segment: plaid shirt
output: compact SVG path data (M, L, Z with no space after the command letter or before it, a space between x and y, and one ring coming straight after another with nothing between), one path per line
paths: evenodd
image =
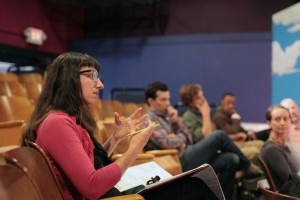
M188 130L179 120L175 123L172 123L169 118L168 119L167 113L161 113L163 114L158 113L151 109L149 109L148 113L150 120L156 123L158 123L161 125L154 129L153 133L145 147L146 150L169 149L178 149L180 156L184 151L186 147L186 146L193 143L191 134L187 132L189 131Z

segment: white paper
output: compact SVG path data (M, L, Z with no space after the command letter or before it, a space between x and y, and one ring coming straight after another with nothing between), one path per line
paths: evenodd
M165 180L172 177L172 175L170 174L161 167L156 163L152 161L153 162L149 162L142 164L130 167L129 167L123 175L121 179L115 186L121 192L139 185L142 185L146 186L147 181L151 180L152 177L158 176L160 177L160 181Z

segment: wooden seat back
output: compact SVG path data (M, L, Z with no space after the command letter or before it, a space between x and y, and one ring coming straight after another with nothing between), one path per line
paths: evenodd
M26 167L28 171L31 175L42 195L45 200L55 199L59 200L59 199L63 200L64 198L62 190L56 176L53 171L50 163L47 157L42 149L35 144L27 140L27 144L31 147L21 147L13 149L4 153L5 159L9 158L13 158L17 160L17 162L21 165Z
M263 170L266 177L271 190L275 192L279 191L278 190L277 186L276 185L269 169L267 165L261 156L258 156L258 160L261 166L262 170Z
M42 91L42 86L44 86L40 83L36 82L26 82L23 84L25 88L27 93L27 97L35 103L39 97Z
M269 200L300 200L299 198L294 197L278 193L278 192L271 191L265 188L262 183L259 183L259 188L263 195L264 199Z
M21 83L32 82L43 84L43 76L39 73L32 72L30 73L24 73L18 74L18 79Z
M2 147L12 145L19 145L20 143L21 138L23 129L25 125L25 124L24 120L12 120L10 121L0 122L0 147Z
M139 107L142 107L141 115L144 115L148 113L149 107L147 103L141 103L143 104L138 104Z
M95 121L104 120L108 115L107 116L106 111L103 106L101 99L98 98L95 103L94 103L90 105L89 106L90 111Z
M118 112L120 116L125 116L124 111L124 109L122 103L116 100L102 100L102 104L104 109L105 114L106 114L105 118L109 118L114 117L114 112Z
M0 82L17 81L19 81L18 77L15 73L11 73L9 72L7 73L0 73Z
M0 95L7 96L20 96L27 97L27 92L23 85L17 81L3 82L0 81Z
M124 115L127 117L128 117L134 113L140 106L138 104L131 102L126 102L122 103L124 111ZM142 116L143 115L142 110L136 117L138 118Z
M21 120L28 121L34 109L34 107L28 98L19 96L9 96L11 97L5 96L0 96L0 114L1 112L0 118L0 122L12 120Z
M42 200L43 198L37 188L35 183L27 172L25 168L19 165L12 159L7 159L7 163L4 163L0 164L0 199L3 200L20 200L24 199L37 200Z

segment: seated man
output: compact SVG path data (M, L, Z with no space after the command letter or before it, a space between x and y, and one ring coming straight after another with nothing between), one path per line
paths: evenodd
M238 169L247 169L247 173L252 173L253 168L251 167L249 161L227 135L224 131L219 131L205 138L198 142L194 143L191 135L179 119L177 110L170 105L170 93L166 84L159 82L152 82L146 89L145 94L146 100L150 108L148 112L149 117L153 122L161 124L160 126L154 129L153 133L145 147L146 150L167 149L174 148L178 149L181 164L184 171L190 170L205 163L211 164L216 173L220 174L220 182L226 198L228 200L232 199L235 179L234 180L235 174ZM222 153L218 154L221 149Z
M299 108L297 104L293 99L288 98L281 100L280 105L281 105L288 109L291 116L291 130L289 134L289 139L286 143L289 148L291 151L291 153L298 163L300 166L300 121L299 123L300 113Z
M186 126L193 137L193 142L195 143L201 140L212 133L212 125L210 116L211 110L209 105L208 102L205 97L202 89L200 85L198 84L186 84L188 85L183 85L180 89L180 94L181 100L183 103L187 108L183 115L183 122L185 126Z
M230 92L226 92L222 97L221 103L215 114L213 118L214 126L215 124L216 129L223 130L227 132L229 136L241 150L245 154L247 158L255 163L258 163L257 158L262 147L264 142L260 140L255 140L249 141L248 135L246 130L241 126L240 116L235 109L236 100L234 95Z

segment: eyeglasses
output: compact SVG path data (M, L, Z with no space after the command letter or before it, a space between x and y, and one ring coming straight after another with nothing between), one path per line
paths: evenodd
M99 78L101 81L101 78L98 73L98 71L94 70L90 69L92 70L86 70L78 72L80 73L80 74L88 72L92 72L90 73L92 74L86 75L90 77L90 79L94 81L96 85Z

